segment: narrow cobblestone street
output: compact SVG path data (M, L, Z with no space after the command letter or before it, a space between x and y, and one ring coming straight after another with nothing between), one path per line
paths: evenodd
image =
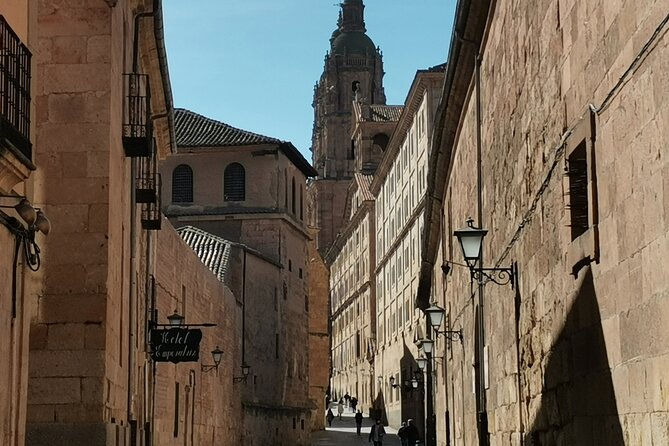
M356 426L353 413L347 406L341 420L336 415L331 427L326 427L325 431L316 432L312 434L311 446L340 446L363 445L369 445L368 437L373 421L365 413L360 437L356 433ZM400 446L400 441L396 434L398 432L390 427L385 426L386 436L384 437L383 446ZM336 413L336 405L332 405L333 413Z

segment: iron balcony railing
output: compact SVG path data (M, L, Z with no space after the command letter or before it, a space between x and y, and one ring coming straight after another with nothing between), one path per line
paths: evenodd
M27 160L32 160L32 145L30 141L30 106L31 98L30 91L31 69L31 53L8 24L4 16L0 15L0 139L9 143L10 147L17 149Z
M150 116L150 92L148 75L135 73L124 74L123 132L123 145L127 157L145 157L150 155L150 141L152 136L152 132Z

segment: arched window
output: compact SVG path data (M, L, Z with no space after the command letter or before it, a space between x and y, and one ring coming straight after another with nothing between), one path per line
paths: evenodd
M295 179L296 178L292 177L291 196L291 209L293 214L297 213L296 212L296 188Z
M231 163L226 168L224 172L224 201L245 201L245 169L240 163Z
M303 220L304 216L303 208L304 208L303 204L304 204L303 198L304 192L304 187L302 184L300 187L300 220Z
M379 147L381 151L385 151L386 148L389 142L389 138L386 134L380 133L373 137L373 145L377 146Z
M193 202L193 172L190 166L182 164L175 168L172 174L172 203L189 203Z

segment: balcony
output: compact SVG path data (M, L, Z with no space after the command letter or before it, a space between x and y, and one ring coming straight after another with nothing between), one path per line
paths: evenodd
M150 156L139 158L138 167L135 183L135 203L155 203L157 198L157 166L155 150L155 146L153 140L150 149Z
M144 230L161 230L162 214L161 210L160 189L161 185L159 173L155 178L155 200L152 202L144 203L142 204L141 219L141 225Z
M32 159L32 145L30 141L30 107L31 53L8 24L4 16L0 15L0 142L29 164Z
M150 144L152 133L150 115L150 93L148 75L134 73L124 74L123 130L122 140L125 153L127 157L145 157L150 155Z

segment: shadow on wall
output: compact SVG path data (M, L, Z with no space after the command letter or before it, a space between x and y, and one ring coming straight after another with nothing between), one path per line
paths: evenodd
M373 401L369 416L372 420L380 419L384 425L388 425L388 421L383 391L379 390L376 397Z
M403 355L400 361L401 380L401 420L406 421L413 418L415 426L419 429L420 434L420 438L424 438L425 426L425 413L424 398L425 396L424 383L414 390L410 384L411 379L414 378L414 373L420 370L414 356L407 346L406 339L403 339ZM419 376L423 375L421 372Z
M552 349L544 374L541 404L525 435L524 446L542 446L558 444L566 444L576 446L624 446L624 435L618 418L615 394L605 345L600 313L591 270L588 266L580 274L580 285L576 292L575 298L567 316L566 323ZM531 349L523 348L521 362L521 370L528 370L533 360ZM523 384L527 395L527 380Z

